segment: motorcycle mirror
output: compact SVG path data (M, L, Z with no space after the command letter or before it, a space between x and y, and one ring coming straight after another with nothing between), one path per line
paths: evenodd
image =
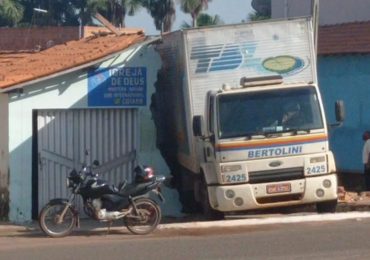
M94 160L93 163L94 166L99 166L100 164L98 160Z

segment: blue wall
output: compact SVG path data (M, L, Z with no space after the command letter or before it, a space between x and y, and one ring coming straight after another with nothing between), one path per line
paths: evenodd
M321 56L318 60L318 72L319 82L326 111L327 119L329 124L335 122L335 113L334 104L336 100L340 99L344 101L346 112L346 118L342 127L338 128L332 128L330 131L330 145L334 153L336 159L337 167L340 172L363 172L362 157L362 133L366 130L370 130L370 55L339 55L337 56Z

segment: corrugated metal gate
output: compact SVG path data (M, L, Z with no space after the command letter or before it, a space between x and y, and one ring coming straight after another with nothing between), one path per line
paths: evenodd
M138 113L137 109L77 109L75 110L39 110L37 113L37 127L38 131L37 135L38 153L38 204L39 211L51 198L67 198L70 194L65 185L67 176L73 168L80 169L84 162L90 163L96 159L100 162L101 166L99 173L103 179L109 181L109 183L118 185L119 182L124 179L132 180L132 171L134 166L135 154L138 144L137 128L138 118ZM84 155L86 150L88 151L88 156ZM79 202L79 207L81 211L81 202Z

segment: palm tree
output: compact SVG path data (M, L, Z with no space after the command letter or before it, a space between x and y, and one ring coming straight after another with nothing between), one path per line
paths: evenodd
M134 15L135 12L140 8L142 0L108 0L108 12L111 23L118 27L119 26L125 27L125 18L127 14L130 15Z
M142 4L142 0L72 0L73 5L79 10L79 15L81 20L83 24L90 22L93 15L97 12L101 13L104 17L114 25L118 27L120 26L125 27L125 18L127 14L132 16L140 8Z
M149 14L153 17L155 26L156 26L156 29L161 31L161 33L171 31L172 26L175 19L175 5L173 0L143 0L142 5L148 10Z
M11 26L15 25L20 21L25 25L33 24L44 25L77 25L81 23L84 25L90 23L94 14L97 12L101 12L110 22L116 26L125 26L124 22L126 14L133 15L137 9L141 7L142 0L71 0L67 1L63 0L41 0L37 1L33 0L0 0L0 25ZM34 12L35 7L47 10L48 12L43 14L39 14Z
M16 0L3 0L1 1L0 2L0 26L16 26L18 22L22 19L24 10L23 6Z
M219 25L224 24L224 23L220 17L219 15L212 16L208 14L204 13L200 13L197 19L197 23L198 27L208 26ZM182 24L182 28L190 28L193 27L189 24L185 22Z
M224 24L224 23L219 15L212 16L208 14L204 13L200 13L197 19L197 24L200 28L202 26L206 26L219 25Z
M210 0L179 0L180 2L181 8L183 12L188 13L191 15L192 19L192 27L197 27L197 18L203 9L207 9L208 7L208 2L212 1Z

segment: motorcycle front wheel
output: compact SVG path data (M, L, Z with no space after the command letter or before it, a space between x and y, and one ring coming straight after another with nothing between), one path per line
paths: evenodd
M143 235L151 233L157 227L161 220L161 210L155 202L150 199L141 198L134 201L137 212L133 209L131 213L125 217L125 224L128 230L134 234Z
M51 237L62 237L66 236L71 233L72 230L75 225L77 220L75 215L71 208L67 205L63 203L58 203L54 204L49 204L44 207L40 213L39 221L40 227L44 233ZM61 214L66 208L66 211L63 218L60 218Z

